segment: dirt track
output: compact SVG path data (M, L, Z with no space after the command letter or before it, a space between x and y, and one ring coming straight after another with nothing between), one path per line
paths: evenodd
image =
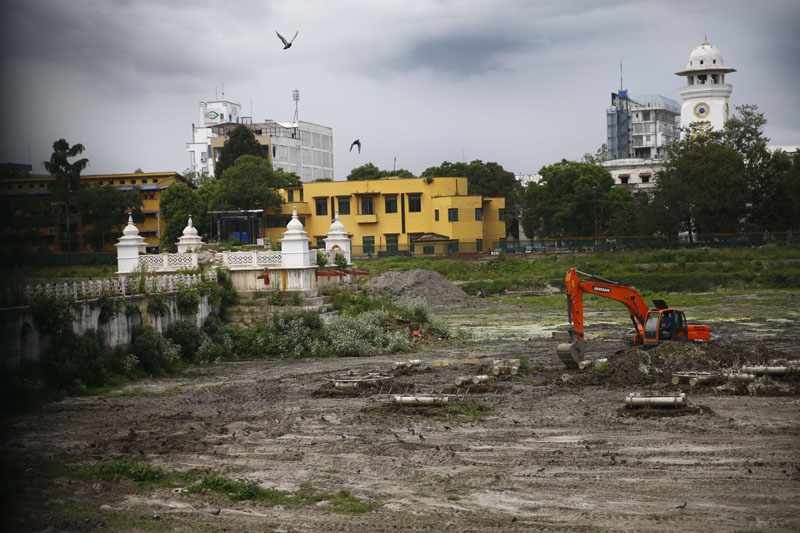
M385 399L373 394L317 394L328 374L346 371L388 371L392 358L256 361L232 362L203 368L183 378L146 382L150 395L69 399L10 421L2 452L8 460L30 469L32 479L43 458L91 463L125 458L147 462L173 470L207 468L231 477L257 480L262 486L294 491L305 484L331 492L347 489L360 500L379 503L378 509L358 516L338 515L314 506L286 508L231 501L219 494L178 495L167 489L143 489L128 480L117 483L60 476L24 483L12 530L85 531L110 529L108 520L123 517L113 529L131 530L290 531L512 531L516 530L613 531L716 531L746 530L797 531L800 526L800 398L795 391L772 396L719 394L708 388L688 392L700 413L673 417L633 417L619 410L627 393L642 389L617 384L582 386L565 381L557 360L552 339L539 338L525 341L486 341L443 346L434 342L412 356L426 361L463 361L398 377L395 391L415 385L422 392L449 385L456 376L476 373L479 368L464 359L527 356L532 367L521 379L497 382L490 393L472 393L470 399L489 407L484 417L438 420L422 415L408 415L386 408ZM719 336L744 337L768 351L795 357L800 343L796 315L778 337L755 339L762 323L755 319L747 332L729 322L711 325ZM613 340L598 340L595 354L613 354L623 346ZM660 384L649 388L676 390Z

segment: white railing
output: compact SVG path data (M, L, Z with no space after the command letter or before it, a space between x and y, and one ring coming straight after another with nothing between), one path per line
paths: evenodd
M183 268L196 268L198 265L198 258L197 254L187 253L179 253L175 254L144 255L139 256L139 264L140 270L145 270L151 272L175 272Z
M268 251L266 252L257 252L257 261L259 266L280 265L282 261L282 251Z
M223 265L228 268L233 270L242 269L256 269L280 265L282 261L282 253L279 251L268 251L264 252L260 251L228 252L227 251L222 253L223 259Z
M31 301L40 296L58 297L78 301L96 298L105 293L115 295L138 294L142 292L141 279L136 276L123 276L119 277L94 280L31 285L25 287L23 291L26 300ZM181 286L193 286L203 281L203 276L196 274L189 275L181 274L172 274L159 276L150 275L144 278L144 292L167 292L176 291ZM205 275L207 280L217 282L217 272L212 270Z

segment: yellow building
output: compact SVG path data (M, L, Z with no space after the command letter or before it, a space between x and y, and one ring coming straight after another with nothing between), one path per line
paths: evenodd
M111 186L127 189L139 189L143 203L142 211L145 217L144 222L138 225L141 234L149 246L157 246L161 232L165 227L165 221L161 220L159 209L160 193L175 182L187 182L178 172L152 172L150 173L108 174L81 175L81 184L91 186ZM49 202L50 192L47 185L55 179L50 176L27 176L23 177L7 177L0 179L0 195L12 198L16 196L29 195L40 197L42 202ZM55 251L59 251L59 243L55 236L55 228L43 236L45 243ZM77 250L84 250L83 227L79 225L77 229ZM105 248L112 250L116 238L112 236Z
M280 190L285 202L281 215L266 215L265 225L271 241L276 242L280 239L295 207L313 245L322 247L332 221L337 211L346 229L351 235L354 255L378 255L409 252L416 255L429 255L462 252L482 252L505 237L505 198L487 198L468 194L468 183L466 177L439 177L435 178L390 178L378 180L311 182L300 187Z

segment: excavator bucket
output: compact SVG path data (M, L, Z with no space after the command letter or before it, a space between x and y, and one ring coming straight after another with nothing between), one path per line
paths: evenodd
M584 360L585 346L585 342L580 342L576 341L571 343L562 343L557 346L557 355L567 368L573 369L577 369L580 362Z

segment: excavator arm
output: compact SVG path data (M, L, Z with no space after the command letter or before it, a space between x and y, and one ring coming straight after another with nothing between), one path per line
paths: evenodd
M639 325L644 326L649 308L637 291L621 284L582 272L573 268L568 271L566 278L566 289L568 313L570 324L570 343L558 344L557 353L560 359L569 367L576 367L584 358L585 349L583 299L584 293L589 293L618 301L628 309L635 328L639 329ZM579 275L589 278L588 280L581 280Z
M568 271L566 278L566 289L568 309L568 315L571 326L571 332L577 341L584 341L583 293L589 293L614 300L623 304L628 310L632 318L635 327L639 324L643 326L649 309L637 291L621 284L582 272L573 268ZM580 280L579 275L590 278L590 280Z

